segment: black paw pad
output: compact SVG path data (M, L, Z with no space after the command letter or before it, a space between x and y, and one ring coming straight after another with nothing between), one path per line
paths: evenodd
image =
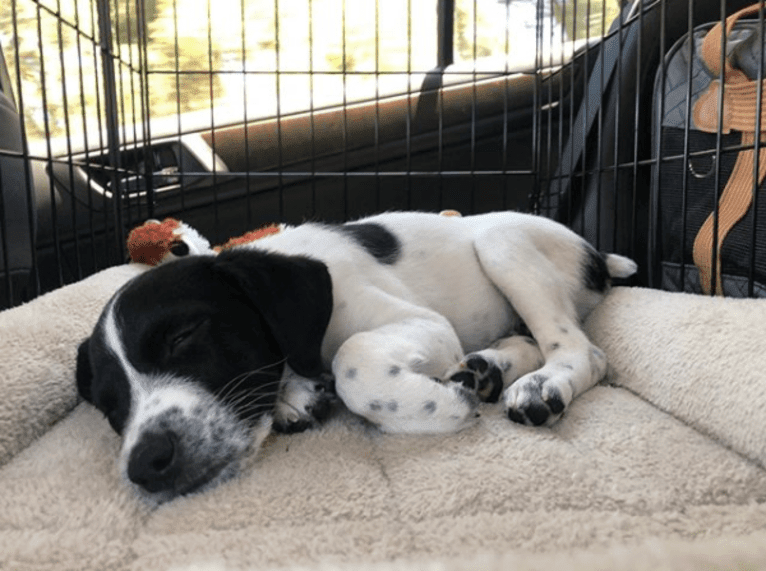
M332 393L323 389L318 394L316 402L308 409L309 413L317 423L321 423L328 419L333 412L338 401L337 397Z
M507 413L510 420L515 423L525 425L526 423L526 419L524 415L520 412L515 409L508 409Z
M478 355L473 355L468 357L465 363L465 368L451 376L450 380L461 384L470 390L475 391L482 401L493 403L498 401L503 389L502 371L495 365L490 363L485 359Z
M461 384L467 388L471 390L476 390L477 379L473 372L469 371L462 371L452 375L450 380Z
M482 357L477 355L469 356L466 362L467 369L483 374L486 372L489 367L489 363Z
M550 414L549 409L542 403L532 403L526 408L525 413L531 424L535 426L540 426L546 423Z
M306 431L314 426L314 424L311 420L301 419L294 422L282 421L284 422L274 422L273 428L276 432L284 434L293 434Z
M545 402L553 414L558 414L564 411L565 405L561 396L557 390L551 392L545 400Z

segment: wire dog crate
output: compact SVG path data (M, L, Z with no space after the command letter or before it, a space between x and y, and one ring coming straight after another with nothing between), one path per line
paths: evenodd
M673 43L704 21L720 21L747 2L684 0L120 0L8 0L0 11L0 46L5 57L0 78L0 306L7 307L125 260L126 231L148 218L176 217L190 224L215 243L270 222L341 221L388 209L459 210L464 214L503 209L525 210L556 218L580 232L598 248L630 255L643 267L638 283L660 286L657 229L661 207L650 195L650 186L675 166L712 156L687 147L673 158L662 155L663 142L652 137L654 79ZM743 149L739 141L722 141L719 131L716 157ZM754 266L759 234L752 214L750 258ZM751 273L744 294L758 295L757 278ZM723 160L712 167L721 193Z

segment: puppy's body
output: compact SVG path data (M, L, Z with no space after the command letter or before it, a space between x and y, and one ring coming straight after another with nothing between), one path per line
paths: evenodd
M418 213L391 213L340 226L304 224L215 257L205 256L174 262L146 273L117 293L81 353L78 380L83 395L111 416L123 418L116 428L125 431L122 462L125 474L154 498L163 499L200 488L233 472L242 448L243 426L254 419L264 435L272 415L281 429L300 429L311 425L324 400L323 384L312 379L324 371L332 371L338 396L350 410L388 431L421 433L457 431L473 422L479 401L501 399L512 421L541 425L557 420L571 401L605 374L605 356L583 335L578 322L603 297L612 277L626 277L635 271L635 263L619 256L598 254L576 234L547 219L516 213L498 213L460 218ZM230 450L217 468L200 475L198 467L216 446L187 432L212 433L218 428ZM515 335L524 324L535 339ZM171 293L174 279L184 283ZM272 385L281 378L278 394Z

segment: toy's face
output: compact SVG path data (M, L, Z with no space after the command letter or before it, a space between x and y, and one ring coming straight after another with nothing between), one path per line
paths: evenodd
M121 461L123 475L155 499L162 500L194 490L234 471L238 459L250 443L252 426L269 426L285 361L280 348L259 310L235 286L212 269L214 258L195 258L166 264L141 275L116 294L105 309L90 339L81 346L78 367L78 383L81 394L105 414L113 428L124 437Z

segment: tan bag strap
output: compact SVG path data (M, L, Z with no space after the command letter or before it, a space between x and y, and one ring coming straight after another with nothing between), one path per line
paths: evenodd
M709 30L704 39L700 51L700 56L710 71L715 75L721 75L721 43L724 27L719 21ZM726 18L725 23L725 31L727 38L730 33L737 22L740 18L757 13L761 5L759 1L742 9ZM734 68L726 58L724 72L724 78L727 83L734 76L742 76L747 79L741 71Z
M744 216L752 204L755 155L754 148L740 151L731 175L719 199L715 260L713 256L715 211L706 219L695 238L693 249L693 259L700 272L701 287L705 293L713 292L712 277L712 266L715 261L716 273L715 294L723 295L721 276L721 247L729 232ZM755 144L756 131L761 132L766 125L766 108L763 109L759 129L757 124L757 107L758 83L749 79L742 71L733 67L727 58L724 64L723 77L724 82L723 113L718 111L720 81L714 80L707 91L700 96L694 107L693 113L695 125L701 130L709 132L718 132L720 117L722 134L737 130L742 132L742 146ZM760 2L736 12L725 20L725 29L719 21L706 35L701 46L700 55L707 67L715 74L721 74L721 35L724 31L728 35L741 17L759 12ZM759 151L758 188L766 176L766 146ZM766 79L761 91L766 94Z
M753 174L755 153L753 149L740 151L731 175L719 200L715 264L716 272L715 294L723 295L721 276L722 272L721 261L721 247L729 232L746 214L752 203ZM705 294L713 291L711 286L712 274L715 214L713 211L700 228L693 245L693 259L700 272L700 283ZM761 148L759 155L758 185L760 185L766 175L766 148ZM753 145L755 138L753 133L742 132L742 145Z

